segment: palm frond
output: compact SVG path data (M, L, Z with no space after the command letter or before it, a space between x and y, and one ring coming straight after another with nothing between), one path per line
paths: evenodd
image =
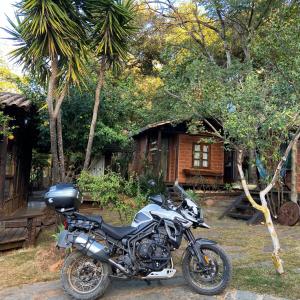
M89 16L93 31L91 36L92 40L91 46L95 53L99 57L104 57L110 66L117 70L127 58L129 51L128 46L131 36L136 32L136 28L133 25L133 21L135 14L135 8L131 0L87 0L84 9L87 16Z
M16 5L17 8L16 23L9 19L10 28L4 28L10 35L10 39L14 40L17 48L11 52L11 57L16 59L18 63L23 65L24 70L28 71L40 78L45 78L44 68L38 68L43 65L47 67L46 62L56 57L67 65L66 69L69 69L70 80L77 82L81 76L84 69L82 60L73 58L79 56L83 57L87 56L83 53L87 50L86 43L86 32L85 32L82 19L72 0L23 0Z

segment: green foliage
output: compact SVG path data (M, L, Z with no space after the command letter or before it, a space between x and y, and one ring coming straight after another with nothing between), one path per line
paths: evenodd
M103 58L109 66L112 65L113 69L118 69L127 58L129 50L128 46L130 39L135 31L135 29L132 24L134 16L134 8L133 1L129 0L116 1L112 0L89 0L84 3L82 7L87 17L88 21L89 30L91 30L90 39L91 37L91 50L95 53L96 57Z
M73 2L69 0L22 0L17 4L16 23L9 19L11 29L4 29L10 34L11 39L15 41L17 48L11 52L11 56L16 59L18 64L22 65L24 70L28 70L33 75L39 78L40 82L44 83L48 75L49 69L49 60L59 57L60 74L67 82L77 82L84 72L85 46L85 33L83 28L82 21Z
M199 199L199 195L193 190L190 189L186 191L186 192L191 200L196 201L200 200Z
M98 202L102 206L106 207L110 205L116 208L116 204L119 199L119 194L121 191L121 178L115 173L109 171L108 173L102 176L94 176L86 172L82 172L78 180L78 184L81 190L87 192L91 193L93 200Z
M118 173L107 170L107 173L101 176L94 176L87 172L82 172L78 180L78 185L81 190L90 194L92 198L99 206L111 209L117 211L122 219L124 218L127 220L133 216L133 214L145 204L146 199L145 195L141 193L139 182L136 178L130 177L127 181Z
M224 189L227 191L232 191L233 189L233 185L230 183L225 183L224 185Z
M106 82L101 95L101 105L99 111L100 119L96 122L95 136L93 144L93 156L99 155L104 149L113 145L115 148L126 151L130 146L130 142L129 133L141 125L145 118L145 108L143 95L136 95L136 86L132 76L117 78L108 72L106 78ZM86 146L90 123L90 116L94 102L95 78L86 79L88 83L88 90L80 90L75 87L71 88L68 96L62 107L63 136L65 152L69 157L73 153L77 153L78 164L82 161Z
M13 121L13 118L3 113L5 112L1 111L0 112L0 135L11 136L13 133L14 126L11 126L11 122Z
M41 153L37 152L36 149L33 149L32 154L31 170L30 177L30 181L33 182L37 183L42 181L43 179L43 171L46 167L50 167L50 158L49 154Z
M56 242L59 240L59 236L61 232L65 230L64 225L62 224L60 224L57 229L57 232L54 234L52 236Z
M152 194L165 194L166 196L166 187L164 181L164 176L162 172L159 172L158 176L154 169L153 170L153 165L149 164L147 163L149 162L145 162L144 167L143 166L144 173L139 176L138 178L142 192L147 195ZM154 180L155 184L155 186L153 187L149 187L149 182L150 180Z
M18 88L16 82L20 80L19 77L12 72L2 58L0 58L0 92L17 92L18 90Z
M300 102L296 92L289 81L285 80L283 76L274 69L255 68L251 65L235 61L230 68L225 69L204 59L197 58L171 68L165 67L166 71L165 89L168 89L170 81L170 88L178 97L169 115L189 119L196 124L203 118L215 118L222 124L223 130L217 133L224 137L226 143L232 147L236 147L246 150L256 149L261 159L272 175L274 171L274 166L281 156L281 145L289 140L291 130L299 125L298 112L300 108ZM185 85L175 89L173 76L178 82L181 78ZM295 85L298 76L296 72L293 80ZM295 58L295 67L297 64L297 58Z
M94 157L108 146L113 145L125 150L130 149L130 133L149 123L169 119L177 120L190 119L190 131L195 133L203 128L201 120L205 117L218 119L223 128L219 133L225 138L226 147L236 146L245 150L256 149L263 163L271 170L280 156L280 146L291 138L289 134L299 123L297 116L299 109L300 66L299 51L300 30L299 5L287 1L258 2L253 5L253 1L200 1L196 3L178 3L177 14L170 9L154 11L141 4L136 10L131 1L93 0L84 1L38 0L23 0L19 6L24 12L24 21L20 19L10 32L22 46L14 52L33 74L42 70L50 57L57 53L72 64L77 59L75 53L84 48L86 40L91 46L87 66L89 75L84 78L86 88L71 87L67 99L63 105L63 125L64 147L70 162L80 168L87 138L97 76L95 69L98 59L105 58L111 64L114 60L118 66L126 59L128 63L123 73L116 76L111 72L106 72L99 114L102 118L97 122L93 152ZM38 104L40 119L40 136L48 137L48 124L44 106L45 90L32 79L22 85L21 90ZM227 68L225 53L224 38L228 44L231 57L231 65ZM39 143L44 150L50 147L47 138L39 138ZM145 174L145 179L140 178L141 190L148 180L153 174ZM226 19L224 32L219 18ZM134 27L138 28L137 34L129 41L135 31ZM183 18L181 23L178 15Z

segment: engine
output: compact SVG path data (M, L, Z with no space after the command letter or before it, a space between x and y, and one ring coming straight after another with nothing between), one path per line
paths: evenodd
M169 246L167 242L167 235L161 232L153 235L149 238L142 239L137 247L137 251L136 253L139 259L141 266L146 269L153 271L160 271L164 269L168 264L171 258Z

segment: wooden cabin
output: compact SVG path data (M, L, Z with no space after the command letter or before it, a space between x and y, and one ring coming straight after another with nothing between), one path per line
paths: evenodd
M33 141L32 109L31 102L21 95L10 93L0 93L0 105L5 115L10 116L12 119L11 125L14 126L13 133L11 136L1 136L0 141L0 211L5 215L9 215L18 209L27 205L28 190L30 177L31 162Z
M155 174L162 172L163 177L166 184L172 184L175 180L184 185L211 184L221 185L227 182L231 182L235 180L235 159L231 152L225 152L224 149L223 141L212 135L208 127L205 131L195 134L188 133L187 122L182 122L174 125L171 121L166 121L148 125L132 136L135 143L135 148L132 162L130 166L130 171L140 174L144 173L147 169L152 168Z
M44 208L32 208L28 202L32 153L35 132L33 116L34 112L31 102L21 95L17 94L2 92L0 95L0 107L5 116L11 117L10 126L13 126L12 134L8 136L0 135L0 250L4 250L21 247L26 244L29 245L34 243L35 238L41 227L41 222L39 218L44 214Z

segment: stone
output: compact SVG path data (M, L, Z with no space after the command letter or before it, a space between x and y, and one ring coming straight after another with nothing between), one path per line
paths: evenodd
M263 298L263 300L289 300L285 298L279 298L274 296L268 295L264 295Z
M205 200L204 203L206 206L214 206L216 201L212 199L207 199L209 200Z
M238 290L236 293L236 295L235 300L257 300L259 299L257 294L256 294L252 292L246 291L242 291Z

